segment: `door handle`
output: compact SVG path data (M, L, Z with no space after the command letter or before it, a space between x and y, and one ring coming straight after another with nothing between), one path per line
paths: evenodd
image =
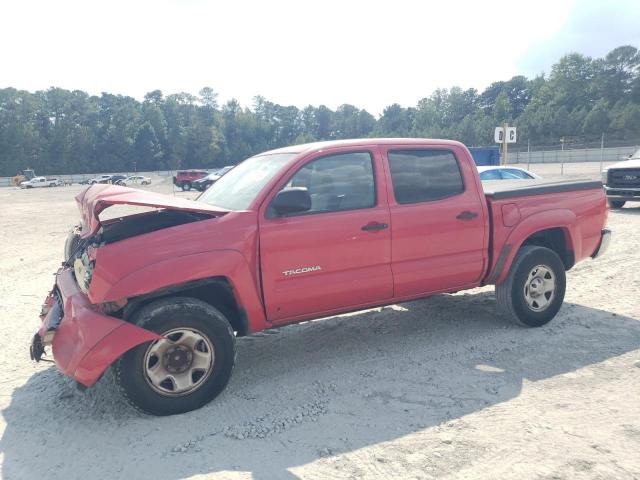
M478 216L478 214L474 212L466 211L464 211L462 212L456 216L457 219L464 220L472 219Z
M388 224L385 223L371 222L360 228L364 231L377 231L381 230L386 229L388 228Z

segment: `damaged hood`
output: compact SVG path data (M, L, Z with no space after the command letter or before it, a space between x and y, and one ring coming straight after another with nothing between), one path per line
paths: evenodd
M87 238L96 234L100 227L99 214L107 208L113 205L123 205L142 206L172 210L204 213L213 215L229 213L228 210L212 206L204 203L177 197L130 188L105 184L96 184L89 187L76 196L82 219L82 225L81 238Z

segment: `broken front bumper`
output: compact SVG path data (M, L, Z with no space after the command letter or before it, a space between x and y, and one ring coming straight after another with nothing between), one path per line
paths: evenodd
M34 337L31 347L31 358L37 361L41 359L46 347L51 347L54 362L61 371L86 386L92 386L110 365L128 350L140 344L161 338L155 333L141 328L122 320L101 313L96 306L90 303L86 295L79 289L71 269L63 268L56 275L56 284L44 303L41 316L42 326Z

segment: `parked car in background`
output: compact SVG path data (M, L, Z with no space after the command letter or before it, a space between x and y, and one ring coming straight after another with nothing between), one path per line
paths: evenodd
M602 179L609 206L616 209L622 208L628 201L640 202L640 148L627 159L612 165L602 171Z
M117 174L115 175L110 175L110 177L98 183L105 183L118 184L118 182L122 181L129 177L122 175Z
M101 175L97 177L88 180L88 184L106 183L110 179L112 175L108 175L104 174L106 175Z
M478 166L477 168L481 180L505 180L528 179L539 179L541 177L531 172L521 168L509 166Z
M30 180L24 181L19 184L20 188L23 189L37 188L46 187L52 187L61 185L61 181L57 178L35 177Z
M130 176L126 178L120 180L115 183L122 186L141 185L147 185L151 184L151 178L139 175L133 175L135 176Z
M192 186L195 181L204 177L209 173L204 170L179 170L173 178L173 184L178 187L185 191L191 190Z
M232 166L226 166L223 168L214 172L213 172L202 178L193 182L192 186L199 191L203 191L210 187L214 183L233 168L233 164Z
M109 185L92 185L76 197L81 217L80 226L69 234L63 264L41 309L41 327L32 340L31 357L39 361L48 347L59 370L89 388L113 364L115 380L128 400L141 410L160 416L198 409L223 391L235 365L235 338L288 324L485 285L495 285L497 305L504 316L524 326L540 327L553 319L564 302L567 270L582 260L604 254L612 233L604 228L608 210L601 181L575 180L520 182L495 181L482 184L470 153L460 142L425 139L366 139L301 144L253 156L226 174L196 200ZM107 207L122 204L156 207L150 212L109 219L100 216Z
M88 181L89 184L109 184L107 183L117 184L119 181L127 178L127 176L118 174L104 174L89 180Z

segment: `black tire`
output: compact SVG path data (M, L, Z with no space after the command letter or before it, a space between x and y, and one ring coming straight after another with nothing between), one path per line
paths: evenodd
M149 303L133 314L132 321L137 325L160 334L179 328L194 329L208 338L213 347L213 364L209 375L196 390L176 396L161 393L152 387L145 372L145 355L155 342L147 342L128 351L114 364L114 376L124 397L137 409L148 414L162 416L182 413L197 409L208 403L221 393L229 381L235 361L235 337L229 322L221 312L212 306L199 300L187 297L169 297Z
M609 200L607 201L610 208L614 209L618 209L622 208L625 204L627 202L620 200Z
M192 185L191 182L183 182L181 185L181 187L183 191L187 191L191 190Z
M564 299L566 287L566 277L564 265L558 255L553 251L545 247L535 246L524 246L518 252L513 262L508 275L504 282L496 287L496 298L499 310L503 315L524 326L533 327L543 326L553 319L561 307ZM531 272L538 266L543 266L549 269L550 273L555 279L555 287L546 307L540 311L529 305L525 295L525 288L529 282Z
M68 262L73 254L77 253L78 248L80 240L79 230L78 226L71 231L69 233L65 242L64 251L64 261Z

